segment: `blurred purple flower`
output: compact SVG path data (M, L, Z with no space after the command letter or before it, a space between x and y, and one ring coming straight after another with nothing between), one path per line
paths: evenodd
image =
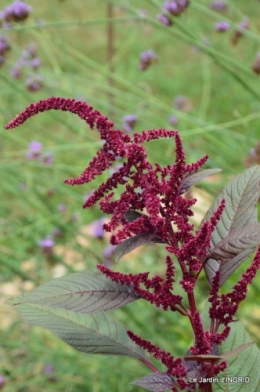
M64 203L60 203L58 206L58 211L62 213L66 211L66 209L67 209L65 204Z
M248 18L247 18L240 22L238 27L235 31L233 37L232 42L233 46L234 44L235 46L243 35L244 30L250 29L249 28L249 22Z
M54 371L54 366L51 364L47 364L44 369L44 373L47 375L52 374Z
M53 153L49 151L44 152L39 158L39 161L45 164L49 165L53 163L54 159Z
M46 237L46 238L38 242L39 247L40 245L41 250L44 255L49 256L53 253L53 249L54 243L53 239L49 236Z
M3 388L5 385L5 379L1 374L0 376L0 388Z
M4 55L4 53L10 49L10 45L8 43L6 38L4 37L6 36L0 35L0 55Z
M169 19L167 15L163 14L159 14L158 16L157 14L157 19L163 24L166 26L171 26L173 24L171 20Z
M37 69L39 68L41 64L41 60L38 58L33 58L32 62L31 60L31 65L33 69Z
M30 142L26 156L27 159L37 159L41 156L42 148L42 143L39 142L35 140L34 140Z
M172 125L175 126L178 122L179 121L177 117L175 115L171 115L169 118L169 122L171 126Z
M157 58L157 57L153 50L151 49L150 49L146 51L141 53L140 56L140 58L139 69L143 71L147 69L151 64L153 60Z
M211 8L217 10L221 11L226 10L227 6L225 2L226 1L220 0L216 0L214 1L210 4L210 6Z
M224 21L219 21L215 23L215 30L219 32L224 32L228 30L229 30L230 26L230 24L228 22Z
M19 0L15 0L11 5L6 6L2 12L2 19L6 21L7 22L13 22L11 21L19 22L25 20L29 15L32 10L32 7L23 2Z
M117 246L116 245L112 245L110 244L103 250L103 254L104 258L103 264L107 265L105 266L110 266L112 264L112 260L115 250Z
M11 69L10 72L10 76L14 79L19 79L21 76L21 69L15 67Z
M187 7L189 5L189 1L187 0L166 0L163 6L165 10L166 11L171 14L171 15L176 16L180 15Z
M47 364L44 369L44 373L48 376L48 380L53 382L57 381L57 379L54 373L54 366L51 364Z
M96 220L92 222L92 226L91 224L93 231L93 237L96 238L102 239L104 236L103 224L106 222L106 218L102 217L102 218Z
M188 97L182 96L177 96L174 101L174 107L178 110L186 112L191 112L193 110L193 106L191 101Z
M165 1L163 6L166 11L173 15L178 15L178 6L177 1L173 0L167 0Z
M137 115L133 114L128 114L123 117L123 129L127 132L131 132L133 129L134 125L135 125L138 118Z
M37 51L37 47L36 44L29 44L25 49L23 52L23 57L28 59L33 58L37 57L36 56Z
M43 75L30 75L26 80L26 87L28 91L32 92L37 91L42 88L44 79Z

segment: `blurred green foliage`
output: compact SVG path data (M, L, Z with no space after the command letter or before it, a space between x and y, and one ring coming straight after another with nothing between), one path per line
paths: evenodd
M28 19L9 28L2 26L0 34L7 36L11 47L0 70L0 164L1 168L0 241L0 295L3 300L57 276L85 268L94 269L97 262L102 262L102 253L109 240L94 239L88 226L101 215L99 209L81 210L85 195L104 179L106 174L91 184L73 188L62 183L64 179L79 176L101 144L96 133L88 129L82 121L71 114L60 112L48 112L31 119L17 130L5 131L3 126L32 102L54 95L85 100L113 120L117 128L122 126L122 117L132 112L138 116L135 131L156 128L171 128L168 116L175 115L179 120L176 128L180 130L189 163L208 153L210 157L206 167L221 167L224 173L213 181L201 183L197 186L216 196L232 175L238 174L244 169L244 159L259 139L260 113L259 77L251 69L260 43L258 6L255 1L229 0L226 12L220 12L210 9L210 0L192 1L189 7L169 28L157 21L157 14L161 12L163 0L119 1L90 0L86 2L49 0L45 2L31 0L32 12ZM36 391L77 391L81 392L130 391L136 392L141 389L128 383L147 374L147 370L131 358L116 358L86 355L73 350L47 331L27 326L5 305L1 304L0 311L2 326L0 330L0 372L6 380L4 391L9 392ZM177 356L185 353L192 341L188 320L152 308L145 303L135 302L113 313L130 329L168 350ZM28 44L37 44L37 54L42 63L39 71L44 77L43 87L37 92L26 91L24 79L12 79L10 71ZM123 272L143 271L164 272L164 251L160 245L154 245L121 261L115 268ZM251 288L249 295L239 314L254 336L259 336L259 318L256 301L259 297L259 285L257 281ZM164 140L150 143L147 147L152 160L165 165L174 159L174 141ZM42 142L44 152L50 151L55 159L52 165L25 158L31 140ZM152 48L159 58L145 72L138 69L140 52ZM247 15L251 24L235 46L230 43L238 24ZM38 243L49 235L53 237L55 244L51 255L44 254ZM202 276L198 300L201 307L208 292L208 284ZM230 22L230 30L221 34L214 29L214 23L219 20ZM187 106L179 110L173 102L179 97L186 97ZM44 374L44 368L50 362L54 367L54 377ZM113 42L109 52L108 23L113 25ZM244 268L244 264L232 279L233 285ZM108 17L109 3L113 11L112 22ZM8 5L8 1L1 0L0 9ZM60 204L66 205L65 211L60 211Z

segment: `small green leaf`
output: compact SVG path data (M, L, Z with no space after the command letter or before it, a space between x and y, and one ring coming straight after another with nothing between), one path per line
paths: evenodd
M196 182L201 180L211 175L219 172L223 170L222 169L216 168L214 169L208 169L202 170L198 172L188 175L184 178L180 186L179 193L180 195L188 191L192 185Z
M233 231L243 228L244 226L257 224L258 220L258 214L256 205L260 195L260 165L252 167L236 177L229 183L225 187L222 192L214 202L203 219L202 223L211 218L224 198L226 202L226 207L212 235L212 245L210 250L212 250L226 237ZM210 285L216 272L219 268L219 262L213 259L209 259L205 266L205 272ZM244 254L246 259L246 254Z
M150 242L164 243L159 236L156 235L151 233L141 233L129 238L118 245L115 250L115 261L119 261L123 256L129 253L133 250L141 246Z
M164 392L170 390L174 387L176 386L176 382L171 376L166 373L153 373L130 383L133 385L141 386L143 388L149 391L156 392Z
M15 306L22 304L34 304L45 305L50 307L61 308L74 311L78 313L94 313L102 311L109 311L123 306L139 298L139 296L132 287L120 284L112 281L99 272L94 272L86 270L81 272L67 275L50 281L38 287L34 290L30 292L11 299L6 302L9 304Z
M126 329L118 322L103 312L87 315L70 311L64 309L35 304L19 304L14 306L16 309L28 323L48 329L69 345L81 352L93 354L132 356L141 359L145 359L145 355L142 349L133 342L126 333Z

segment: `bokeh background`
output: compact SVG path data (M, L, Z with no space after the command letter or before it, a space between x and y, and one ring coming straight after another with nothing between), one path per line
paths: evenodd
M109 171L92 183L73 187L63 184L64 179L79 176L101 144L95 131L90 131L83 121L69 113L50 111L32 118L18 129L6 131L3 126L30 103L53 95L73 98L87 102L113 120L116 126L130 133L155 128L179 129L189 163L206 154L210 155L206 168L220 167L223 171L192 187L191 196L198 198L193 221L197 226L211 203L228 181L248 167L260 162L260 23L259 19L260 3L255 0L198 0L191 0L189 6L177 17L167 13L163 0L91 0L85 1L31 0L22 4L0 0L0 170L1 176L0 233L0 387L6 392L60 391L69 392L139 391L144 390L128 384L150 372L132 358L108 357L88 355L75 351L46 330L27 325L11 307L5 304L6 299L28 291L42 283L65 274L86 269L94 270L97 263L105 263L123 272L140 272L149 270L160 274L164 269L164 248L159 244L140 248L115 265L108 237L101 229L105 218L96 207L83 211L82 206L88 194L109 175ZM192 334L187 320L138 301L112 313L129 329L178 356L184 354L192 342ZM258 276L240 310L238 316L255 340L259 342L259 324L260 280ZM174 161L174 141L168 139L151 143L147 146L151 161L166 165ZM197 292L198 305L201 309L210 288L202 275ZM250 261L246 261L222 290L227 290L235 283ZM16 15L13 7L19 6L20 11Z

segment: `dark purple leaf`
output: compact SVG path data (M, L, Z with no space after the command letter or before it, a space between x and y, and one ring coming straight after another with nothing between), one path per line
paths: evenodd
M79 313L94 313L102 311L109 311L123 306L139 298L132 287L120 284L112 281L99 272L93 272L88 270L68 275L50 281L38 287L34 290L30 292L9 300L8 303L14 306L21 304L34 304L45 305L50 307L61 308Z
M191 174L185 177L182 182L180 187L179 192L180 195L188 191L192 185L196 182L201 180L211 175L219 172L223 170L221 169L216 168L214 169L208 169L202 170L198 172Z
M119 261L124 255L129 253L133 250L141 246L150 242L164 243L160 237L154 234L148 233L142 233L134 236L124 241L116 247L115 254L115 261Z
M255 224L257 225L252 225L243 227L242 229L234 230L226 237L221 241L218 244L210 253L210 257L221 262L221 264L226 263L239 254L243 251L253 248L254 249L260 242L260 224Z
M255 248L254 246L254 248L250 248L243 251L233 258L227 262L220 263L219 267L220 273L220 286L224 285L223 284L229 277L242 263L244 261L254 252Z
M144 377L133 382L131 382L131 384L140 386L149 391L156 392L164 392L169 390L176 386L176 382L171 376L166 373L153 373Z
M132 210L131 210L126 213L125 213L124 217L128 222L132 222L137 219L145 215L143 214L142 214L136 211Z
M86 353L92 354L115 355L119 355L135 357L139 359L146 359L143 350L131 340L127 334L126 329L119 323L105 313L102 312L94 314L84 314L66 310L67 309L58 308L37 304L16 304L14 307L28 323L48 329L58 336L61 339L77 350Z
M218 243L218 245L212 250L210 254L210 258L216 260L219 266L220 276L220 285L222 285L228 278L239 266L254 250L256 246L260 243L260 224L245 226L244 228L232 231L228 236Z
M214 202L205 216L202 222L210 219L214 214L223 199L226 201L226 207L212 235L212 245L210 250L212 250L225 238L233 231L243 228L244 226L257 224L258 220L258 214L256 205L260 195L260 165L252 167L233 179L230 183L228 183L219 196ZM216 272L220 267L220 262L210 258L205 266L205 272L210 285ZM248 253L244 252L241 252L240 263L248 257Z

